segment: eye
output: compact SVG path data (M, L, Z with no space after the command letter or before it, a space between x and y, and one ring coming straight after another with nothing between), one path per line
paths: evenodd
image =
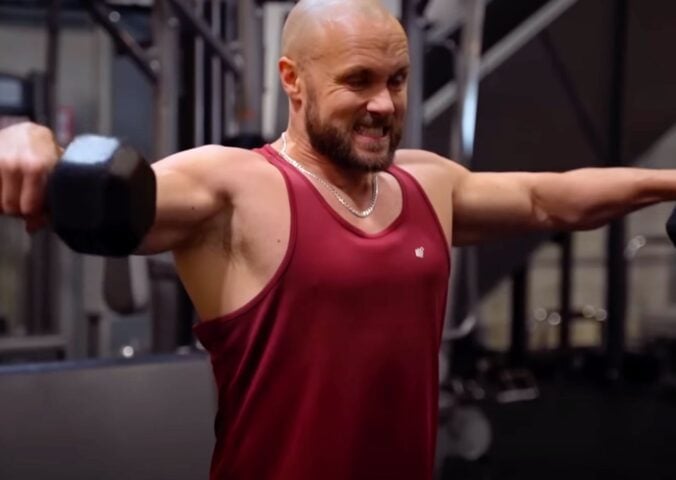
M389 82L390 87L397 88L401 88L405 85L407 78L407 73L405 72L399 72L390 78L388 84Z
M364 73L360 73L349 76L346 80L346 84L350 87L356 89L364 88L368 86L370 81L368 74Z

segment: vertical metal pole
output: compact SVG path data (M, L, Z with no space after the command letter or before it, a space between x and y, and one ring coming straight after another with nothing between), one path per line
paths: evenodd
M194 103L193 108L194 124L193 141L195 146L200 146L206 144L205 121L204 115L205 113L205 97L204 93L205 81L205 53L204 40L197 36L194 41L194 47L195 51L194 60ZM204 17L204 0L195 0L195 7L196 15L200 17Z
M154 137L154 159L160 159L176 152L178 148L178 99L180 74L179 69L179 21L172 15L173 11L167 0L156 0L153 5L151 22L153 31L153 37L157 56L150 64L159 74L155 88ZM167 352L175 349L179 321L176 309L168 309L162 304L155 309L152 328L153 352ZM158 265L171 265L171 256L163 255L154 258ZM162 291L158 292L160 302L169 298L175 298Z
M561 321L559 345L560 360L564 366L568 363L570 356L570 340L572 293L572 234L566 232L561 234L558 240L560 248L560 279L559 302Z
M223 120L222 112L223 82L223 65L219 58L214 54L211 59L211 97L209 100L209 108L211 119L210 143L215 144L221 144L224 132L222 120ZM222 11L221 6L222 0L211 0L211 30L215 38L220 38L222 33L221 23L222 21Z
M624 254L626 243L626 226L624 218L610 222L607 240L607 281L606 301L608 316L605 338L607 378L614 381L621 378L625 340L627 297L627 266ZM625 69L628 19L628 9L627 0L615 0L613 72L611 88L609 132L609 145L608 166L623 165L623 135L624 113Z
M451 150L453 159L468 167L473 157L474 150L478 102L483 30L485 11L484 0L464 0L465 23L462 30L461 49L460 53L457 57L456 67L459 102L451 136L452 141Z
M460 55L457 56L456 66L459 100L451 127L451 155L456 161L469 168L473 161L479 86L484 15L485 9L484 0L464 0L464 22L462 33ZM465 263L468 303L471 314L456 331L461 331L465 327L473 327L479 320L479 263L477 247L466 247L461 250L454 247L452 254L454 267L449 288L453 297L457 297L459 290L457 286L459 281L458 268L460 262ZM474 324L466 323L471 318Z
M527 319L528 299L528 264L527 264L515 271L512 277L512 308L511 331L511 344L509 356L513 366L523 366L526 358L528 339Z
M46 100L48 124L52 128L56 127L57 100L57 80L59 60L59 51L60 29L59 24L60 18L61 4L61 0L51 0L49 8L47 12L47 24L48 28L47 37L47 55L46 78Z
M425 54L423 21L418 12L416 0L402 0L402 20L408 36L410 63L409 83L407 116L403 144L406 148L423 148L423 107L424 99L423 95L424 79L424 58Z
M224 78L224 88L225 94L223 97L223 122L225 126L225 135L231 137L239 134L239 126L237 120L237 98L236 91L237 85L235 76L232 72L226 71ZM229 45L236 41L238 33L237 0L225 0L225 28L224 37L227 45Z
M240 134L260 134L262 130L262 103L264 54L262 24L263 20L262 9L256 0L239 0L238 7L239 41L243 51L244 65L240 88L243 93L243 103L240 118Z
M290 2L281 2L277 4L266 3L264 19L266 52L265 53L265 91L262 132L263 138L268 139L274 138L288 127L289 109L289 101L279 81L278 62L282 52L281 38L285 20L294 5Z
M62 265L56 250L57 246L52 233L44 233L39 240L39 255L42 265L38 267L43 277L38 279L42 293L41 301L43 309L40 319L41 331L45 333L52 333L56 330L62 330L61 317L58 312L61 300L55 287ZM58 70L60 62L60 24L61 0L51 0L47 18L48 28L47 43L46 99L47 115L50 129L55 130L58 111Z
M27 298L27 331L32 334L49 332L55 328L54 308L57 298L53 298L52 287L52 279L56 277L54 257L52 250L54 244L51 234L47 231L41 231L32 238L30 254L28 260L29 264L28 275L29 294ZM36 91L35 114L36 120L54 129L56 125L56 117L57 97L56 93L59 58L59 46L60 30L59 25L61 6L60 0L51 0L49 7L46 12L47 31L46 60L44 82L39 81L39 77L35 77L34 87ZM40 100L40 91L44 95Z
M158 80L155 90L155 119L154 129L155 147L154 156L156 160L176 152L178 145L178 121L179 63L179 41L178 22L176 18L172 16L172 9L166 0L158 0L153 4L152 17L153 36L158 57L150 63L158 72Z

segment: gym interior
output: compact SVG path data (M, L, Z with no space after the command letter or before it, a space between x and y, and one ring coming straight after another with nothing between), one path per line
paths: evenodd
M674 479L676 473L676 255L664 227L674 205L661 204L634 213L603 228L585 232L506 236L479 247L454 249L448 312L439 356L440 380L436 479ZM208 356L192 334L196 316L168 255L116 258L75 254L48 229L29 236L18 219L0 217L0 479L186 480L207 478L214 441L213 424L217 398ZM676 3L669 0L387 0L408 33L411 63L408 115L403 146L431 150L478 171L560 171L587 166L640 166L673 169L676 152L676 62L669 60L676 37ZM122 138L151 162L183 149L209 144L254 148L277 138L284 129L289 108L277 76L281 29L293 2L254 0L0 0L0 127L27 120L51 126L62 146L81 133L94 132Z

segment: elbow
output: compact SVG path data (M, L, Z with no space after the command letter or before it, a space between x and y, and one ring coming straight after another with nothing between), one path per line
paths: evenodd
M564 212L557 212L557 214L551 216L549 222L553 230L566 231L577 231L592 230L601 227L607 223L605 216L593 211L587 211L583 209L571 209Z
M535 199L533 203L534 207L534 217L536 220L537 228L547 230L562 231L591 230L603 226L606 222L603 212L595 211L591 208L587 208L575 202L558 202L555 204L546 204Z

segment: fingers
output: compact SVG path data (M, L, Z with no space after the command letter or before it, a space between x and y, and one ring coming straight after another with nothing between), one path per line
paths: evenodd
M18 169L10 168L0 169L1 196L0 201L0 208L2 209L2 213L8 215L20 215L20 202L21 178L21 173Z
M36 216L43 214L45 199L45 188L48 175L58 161L61 151L50 129L38 125L27 123L17 125L0 130L0 214L25 217Z
M49 220L43 215L39 215L37 216L25 217L25 228L27 233L32 234L47 226Z
M22 185L19 202L20 214L23 216L34 216L39 214L43 211L46 180L45 174L38 172L26 172L23 177Z
M25 217L38 215L43 211L46 180L46 175L41 172L22 172L16 169L5 169L0 170L0 214Z

